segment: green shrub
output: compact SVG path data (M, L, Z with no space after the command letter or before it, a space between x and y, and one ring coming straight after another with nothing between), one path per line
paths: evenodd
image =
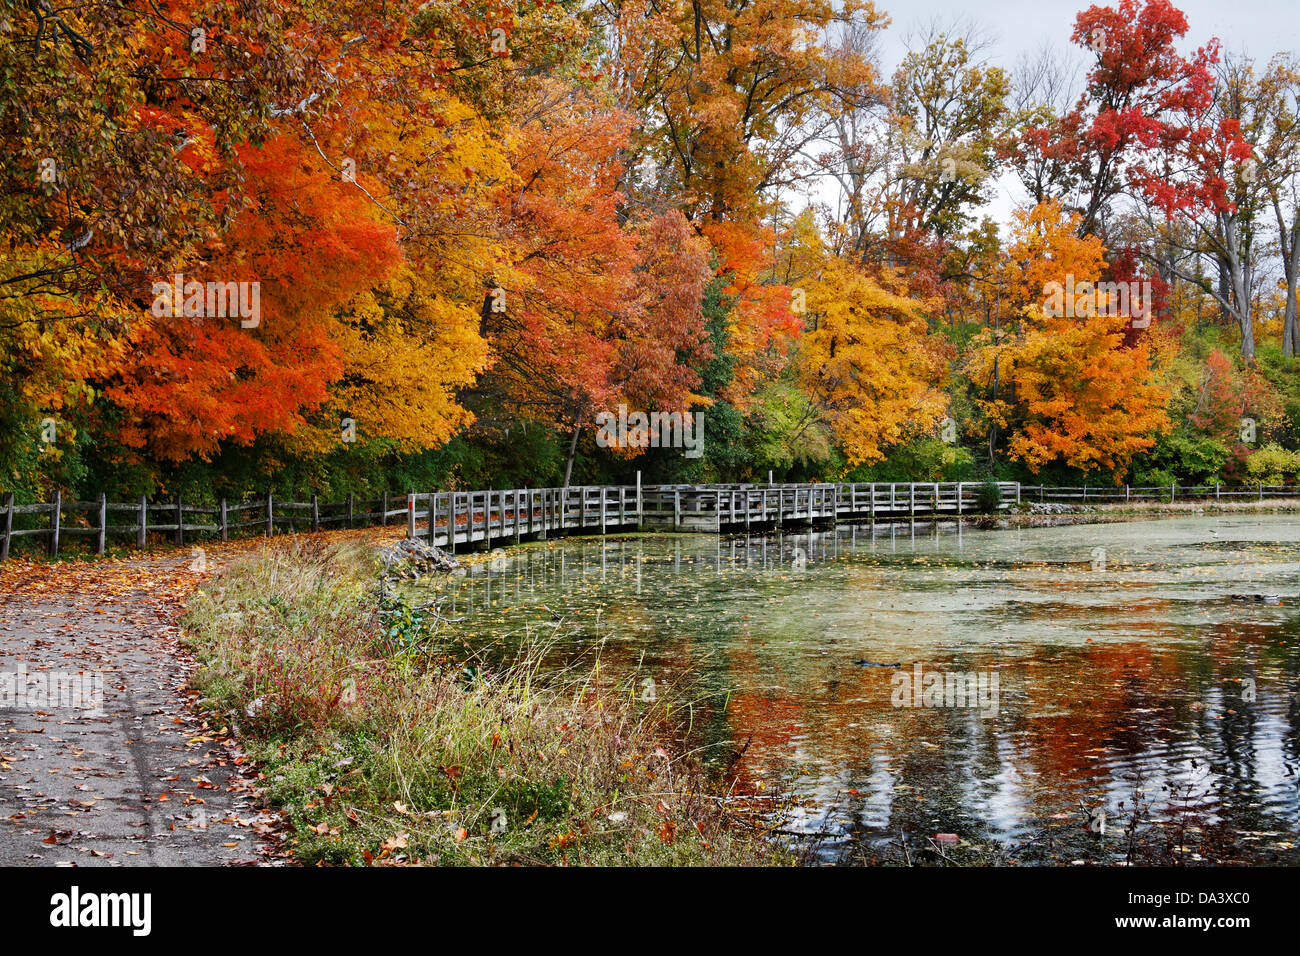
M884 461L862 466L850 472L845 480L853 482L893 481L965 481L971 478L974 467L974 458L970 451L959 445L946 443L936 436L926 436L892 448Z
M1176 481L1181 484L1200 484L1213 483L1230 458L1230 450L1224 443L1216 439L1197 434L1184 427L1160 437L1151 452L1135 463L1133 484L1140 486L1166 486Z
M1247 472L1252 480L1267 485L1279 485L1293 483L1296 475L1300 470L1300 452L1289 451L1274 443L1268 443L1249 456L1246 463Z
M990 479L979 484L976 494L976 505L979 512L985 514L991 514L997 511L1001 504L1002 498L999 485L994 481Z

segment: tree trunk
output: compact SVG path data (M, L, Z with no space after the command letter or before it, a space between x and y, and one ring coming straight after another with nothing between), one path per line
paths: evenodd
M988 461L991 468L994 464L996 459L996 451L998 430L996 421L990 420L988 447ZM1000 356L995 356L993 369L992 392L993 402L997 402L1000 371Z
M1249 250L1243 248L1240 238L1240 224L1235 214L1222 215L1222 230L1226 252L1227 277L1230 284L1231 295L1221 302L1231 317L1237 319L1241 332L1241 354L1246 363L1253 367L1255 363L1255 344L1253 332L1252 302L1254 287L1253 263L1249 257Z
M1220 318L1225 324L1235 320L1226 302L1231 298L1231 289L1232 289L1229 266L1220 258L1217 263L1218 267L1218 298L1220 306Z
M575 425L566 463L563 483L563 487L567 488L570 483L572 468L576 457L576 453L579 436L581 429L581 425Z
M1300 328L1297 324L1296 283L1295 275L1287 277L1286 293L1287 297L1284 315L1283 338L1283 352L1286 357L1296 357L1300 336Z
M1255 345L1253 333L1253 323L1248 303L1240 313L1241 329L1242 334L1241 349L1242 357L1248 365L1255 366Z
M1275 197L1273 201L1279 229L1279 235L1286 288L1286 299L1283 329L1283 354L1292 358L1300 353L1300 326L1297 315L1297 285L1300 280L1300 209L1296 209L1289 227L1284 218L1279 201Z

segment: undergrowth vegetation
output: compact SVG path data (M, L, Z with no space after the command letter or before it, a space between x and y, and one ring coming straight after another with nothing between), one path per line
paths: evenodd
M203 585L186 621L200 666L194 678L204 708L231 725L266 774L268 797L293 824L293 854L303 863L572 864L718 865L782 862L785 855L765 838L760 823L735 811L745 801L730 800L696 760L675 754L671 693L645 701L635 691L635 675L612 676L600 666L551 670L543 667L549 635L536 634L526 650L499 664L455 646L436 608L417 606L378 587L379 568L363 544L328 544L316 539L268 549L230 566Z

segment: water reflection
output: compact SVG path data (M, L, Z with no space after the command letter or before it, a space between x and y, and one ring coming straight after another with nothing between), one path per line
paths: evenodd
M605 662L666 679L689 669L713 695L692 722L692 733L748 790L787 780L805 801L788 828L816 834L826 855L889 857L900 838L952 832L1025 861L1120 858L1140 843L1152 860L1239 859L1294 863L1300 819L1297 676L1300 623L1300 521L1278 517L1194 519L988 531L947 521L764 536L641 536L556 542L507 552L448 584L451 609L467 639L522 640L527 624L561 617L585 625L564 650L576 656L600 641ZM966 707L898 707L894 691L919 664L928 672L997 675L997 715ZM1105 840L1084 833L1079 806L1106 807L1111 828ZM1150 818L1130 841L1122 832L1137 808Z

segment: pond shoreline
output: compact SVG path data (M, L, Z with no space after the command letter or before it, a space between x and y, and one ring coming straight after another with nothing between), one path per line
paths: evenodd
M1041 505L1030 503L1019 505L1019 509L992 515L980 515L968 519L975 527L991 530L1030 527L1050 527L1076 524L1132 522L1158 518L1180 518L1215 515L1287 515L1300 514L1300 499L1283 499L1260 502L1219 502L1199 500L1171 503L1141 503L1090 505L1053 504Z

